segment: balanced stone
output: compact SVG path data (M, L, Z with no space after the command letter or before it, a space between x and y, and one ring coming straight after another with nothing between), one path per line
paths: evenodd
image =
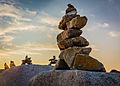
M79 15L64 15L62 18L62 19L59 24L58 27L58 28L62 30L66 30L67 28L66 22L67 23L68 22L77 16L81 16Z
M61 52L59 56L60 59L64 59L66 63L67 63L69 67L72 67L76 54L84 54L89 55L90 51L91 53L92 48L88 47L89 48L76 47L70 47L62 51Z
M63 41L58 42L58 46L60 50L63 50L69 47L77 46L82 47L88 46L89 44L89 43L84 37L80 36L78 37L72 38L63 40Z
M66 15L76 15L77 14L77 10L73 5L69 4L67 5L68 7L66 10Z
M101 72L99 71L104 72L106 71L103 64L97 60L87 55L83 54L76 54L73 65L74 66L72 66L74 70L74 68L77 69L91 71L98 71Z
M82 34L82 30L78 30L70 29L69 30L65 30L58 35L57 38L57 42L59 42L69 38L76 37L80 36Z
M68 29L69 28L76 29L80 29L84 27L86 25L87 21L87 17L86 16L80 17L81 16L77 16L70 21L66 23Z

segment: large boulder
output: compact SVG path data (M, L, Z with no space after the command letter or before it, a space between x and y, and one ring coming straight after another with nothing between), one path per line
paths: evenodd
M58 42L58 46L60 50L63 50L69 47L77 46L80 47L84 47L89 45L89 43L84 37L80 36L78 37L72 38L63 40L63 41Z
M73 48L69 48L62 51L59 56L60 59L64 59L68 66L72 69L86 70L91 71L105 71L104 65L102 63L95 59L90 56L89 55L90 51L91 53L91 48L86 48L72 47Z
M94 71L105 72L106 71L104 65L102 63L95 59L90 56L83 54L76 54L75 58L74 56L74 61L72 66L74 70L74 67L76 69L83 70ZM67 61L66 59L65 61ZM69 59L69 58L68 57L68 59Z
M52 67L47 65L21 65L23 66L19 66L13 67L9 69L5 70L0 73L0 86L27 86L29 79L31 79L31 78L39 73L45 71L43 72L52 70Z
M76 37L80 36L82 34L82 30L78 30L70 29L69 30L65 30L58 35L57 38L57 42L59 42L69 38Z
M57 71L53 71L42 73L41 73L38 75L34 77L29 81L29 85L27 86L120 86L120 74L118 73L113 73L97 72L84 71L78 70L55 70Z
M70 21L66 23L68 29L69 28L72 29L70 28L75 29L80 29L84 27L86 25L87 21L87 17L85 16L79 17L81 16L78 16L74 18Z

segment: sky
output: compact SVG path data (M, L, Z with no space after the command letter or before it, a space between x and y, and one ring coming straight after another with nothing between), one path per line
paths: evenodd
M87 16L88 20L87 24L83 29L82 27L83 32L82 36L84 36L90 43L89 47L92 47L92 51L90 55L91 56L103 63L108 72L112 69L115 69L120 70L120 39L120 4L120 0L0 0L0 68L3 68L3 64L6 62L8 65L11 60L15 61L16 66L21 64L21 60L27 55L31 57L33 61L34 64L49 64L48 60L54 56L58 57L60 53L60 51L57 46L56 37L62 30L58 30L58 25L62 17L65 13L65 9L67 8L67 4L70 3L74 5L81 16Z

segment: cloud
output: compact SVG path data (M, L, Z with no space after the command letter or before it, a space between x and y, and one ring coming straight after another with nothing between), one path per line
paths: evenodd
M43 51L58 51L58 49L56 45L44 44L37 43L33 43L27 42L28 43L14 45L12 46L15 47L11 49L7 49L0 51L0 53L3 52L5 52L5 55L3 53L2 56L3 56L9 55L7 56L12 55L22 55L31 54L31 55L35 54L40 55L40 52Z
M105 22L101 23L93 23L87 26L86 30L90 31L94 31L99 29L103 29L111 27L110 26L110 24Z
M118 32L112 31L107 34L111 37L120 37L120 32Z
M3 42L11 42L14 38L12 36L8 36L4 35L5 36L0 36L0 39L3 39L1 40L0 41Z
M44 44L46 43L40 44L39 42L33 43L27 43L23 42L23 44L16 44L16 43L12 41L15 40L17 33L19 33L19 31L23 31L24 34L24 31L38 32L39 31L44 33L47 34L47 37L52 39L54 35L60 32L60 31L57 27L58 23L60 20L60 18L54 17L50 15L44 11L38 12L34 10L35 11L32 11L26 8L19 7L14 4L13 4L7 0L8 2L6 4L4 0L3 1L1 5L0 3L0 51L1 49L0 54L3 56L15 55L26 54L26 53L31 54L40 54L41 51L56 51L59 49L53 44ZM10 35L10 34L14 34L14 37ZM1 53L5 52L3 53L5 54L1 54ZM30 32L26 33L29 34L29 33Z

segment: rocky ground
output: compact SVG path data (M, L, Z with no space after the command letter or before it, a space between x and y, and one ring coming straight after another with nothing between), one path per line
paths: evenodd
M4 72L4 69L0 69L0 74L3 70Z
M83 71L81 70L58 70L54 71L41 73L38 75L34 77L29 81L29 85L27 86L120 86L120 73L114 73L98 72Z
M23 65L21 66L13 67L4 71L0 72L0 86L27 86L28 80L39 73L44 71L48 71L52 69L52 67L47 65Z

